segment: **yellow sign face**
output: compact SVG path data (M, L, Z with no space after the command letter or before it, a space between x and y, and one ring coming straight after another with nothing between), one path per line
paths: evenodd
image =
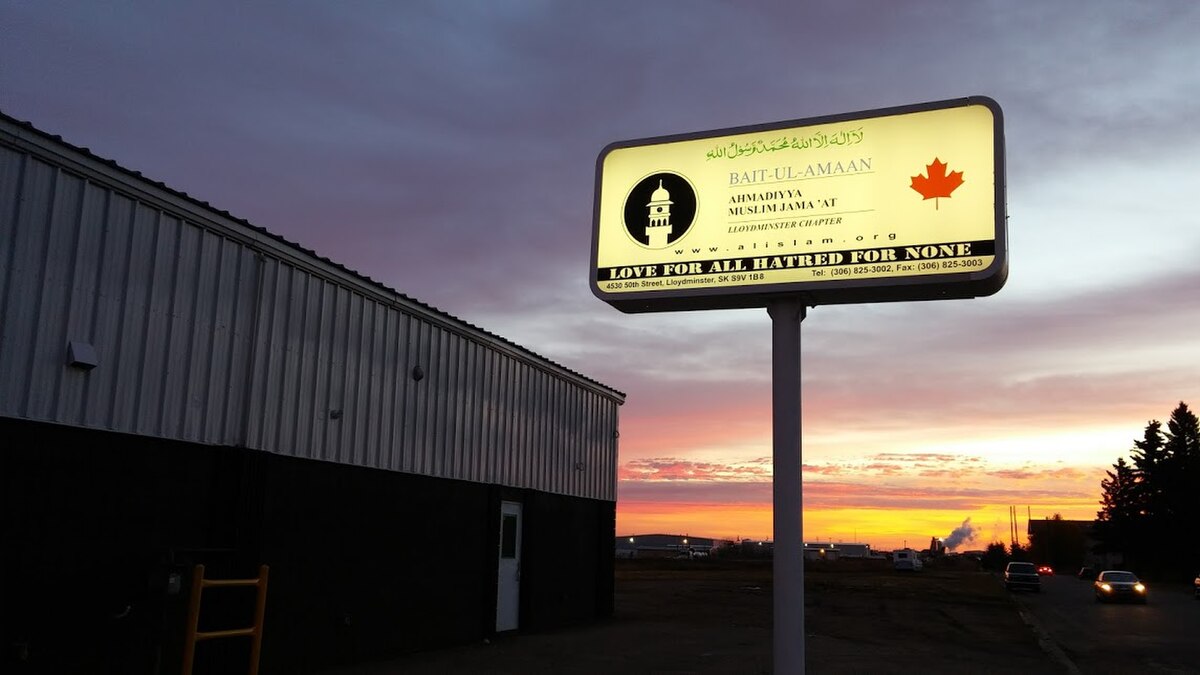
M591 286L595 295L626 311L760 306L780 295L798 295L813 304L976 296L996 292L1006 276L1002 123L999 106L990 99L978 97L796 123L609 145L598 160Z

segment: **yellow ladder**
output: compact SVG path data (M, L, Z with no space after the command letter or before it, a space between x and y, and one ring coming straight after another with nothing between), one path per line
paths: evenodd
M261 649L269 567L265 564L260 566L258 578L222 580L204 578L204 565L194 566L190 596L182 666L182 675L192 675L196 644L200 641L212 639L247 636L252 637L248 674L257 675ZM198 631L202 591L207 588L240 587L253 586L257 587L254 624L247 628L211 631Z

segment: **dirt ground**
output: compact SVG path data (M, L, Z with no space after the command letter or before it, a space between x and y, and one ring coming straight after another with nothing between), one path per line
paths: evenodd
M327 675L373 675L473 673L772 673L772 592L770 563L757 561L625 560L617 562L615 612L611 620L588 626L545 633L507 636L494 641L331 672ZM1021 619L1016 605L994 576L968 566L928 566L921 572L895 572L884 565L846 560L810 566L806 572L806 666L809 673L858 673L900 668L937 673L1055 673L1063 671L1042 651L1032 630Z

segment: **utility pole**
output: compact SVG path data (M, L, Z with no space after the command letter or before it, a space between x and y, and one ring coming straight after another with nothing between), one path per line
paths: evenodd
M1010 553L1015 547L1015 527L1014 523L1015 517L1015 507L1011 505L1009 506L1010 546Z

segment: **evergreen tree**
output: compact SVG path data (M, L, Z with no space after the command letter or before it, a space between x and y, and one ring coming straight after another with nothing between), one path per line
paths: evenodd
M1009 557L1011 561L1029 562L1030 558L1028 550L1019 543L1011 543L1009 550Z
M1152 419L1145 428L1142 440L1135 440L1130 456L1133 462L1135 482L1132 497L1135 501L1138 512L1152 521L1167 514L1163 491L1163 477L1166 461L1165 441L1161 431L1161 422Z
M981 565L984 569L998 571L1002 570L1008 561L1008 556L1003 543L998 541L989 543L981 559Z
M1135 447L1130 453L1135 469L1134 499L1139 517L1129 530L1124 551L1126 560L1142 574L1156 576L1159 572L1159 560L1156 552L1164 541L1174 516L1169 487L1172 467L1165 445L1161 422L1152 419L1146 426L1142 439L1134 442Z
M1200 519L1200 419L1181 401L1169 418L1165 433L1161 422L1153 419L1148 423L1140 440L1136 440L1130 453L1131 465L1121 457L1101 483L1102 497L1094 532L1098 540L1097 551L1122 553L1128 566L1146 577L1175 578L1189 573L1190 567L1200 556L1200 541L1191 535L1191 529Z
M1101 501L1102 507L1097 516L1097 522L1094 528L1094 534L1099 543L1097 547L1098 552L1124 552L1129 560L1138 543L1135 539L1139 525L1145 518L1140 502L1138 483L1134 468L1127 464L1122 457L1113 466L1113 470L1106 472L1108 478L1101 481L1102 493Z
M1164 460L1173 471L1178 471L1185 476L1200 468L1200 422L1195 414L1190 411L1185 403L1181 402L1172 413L1167 425L1168 429L1164 436L1163 449Z
M1200 422L1184 402L1180 402L1169 418L1163 444L1164 458L1163 486L1167 517L1160 523L1157 532L1162 542L1176 549L1176 553L1163 561L1162 570L1173 577L1189 573L1190 566L1200 557L1200 548L1191 532L1195 524L1200 521Z

